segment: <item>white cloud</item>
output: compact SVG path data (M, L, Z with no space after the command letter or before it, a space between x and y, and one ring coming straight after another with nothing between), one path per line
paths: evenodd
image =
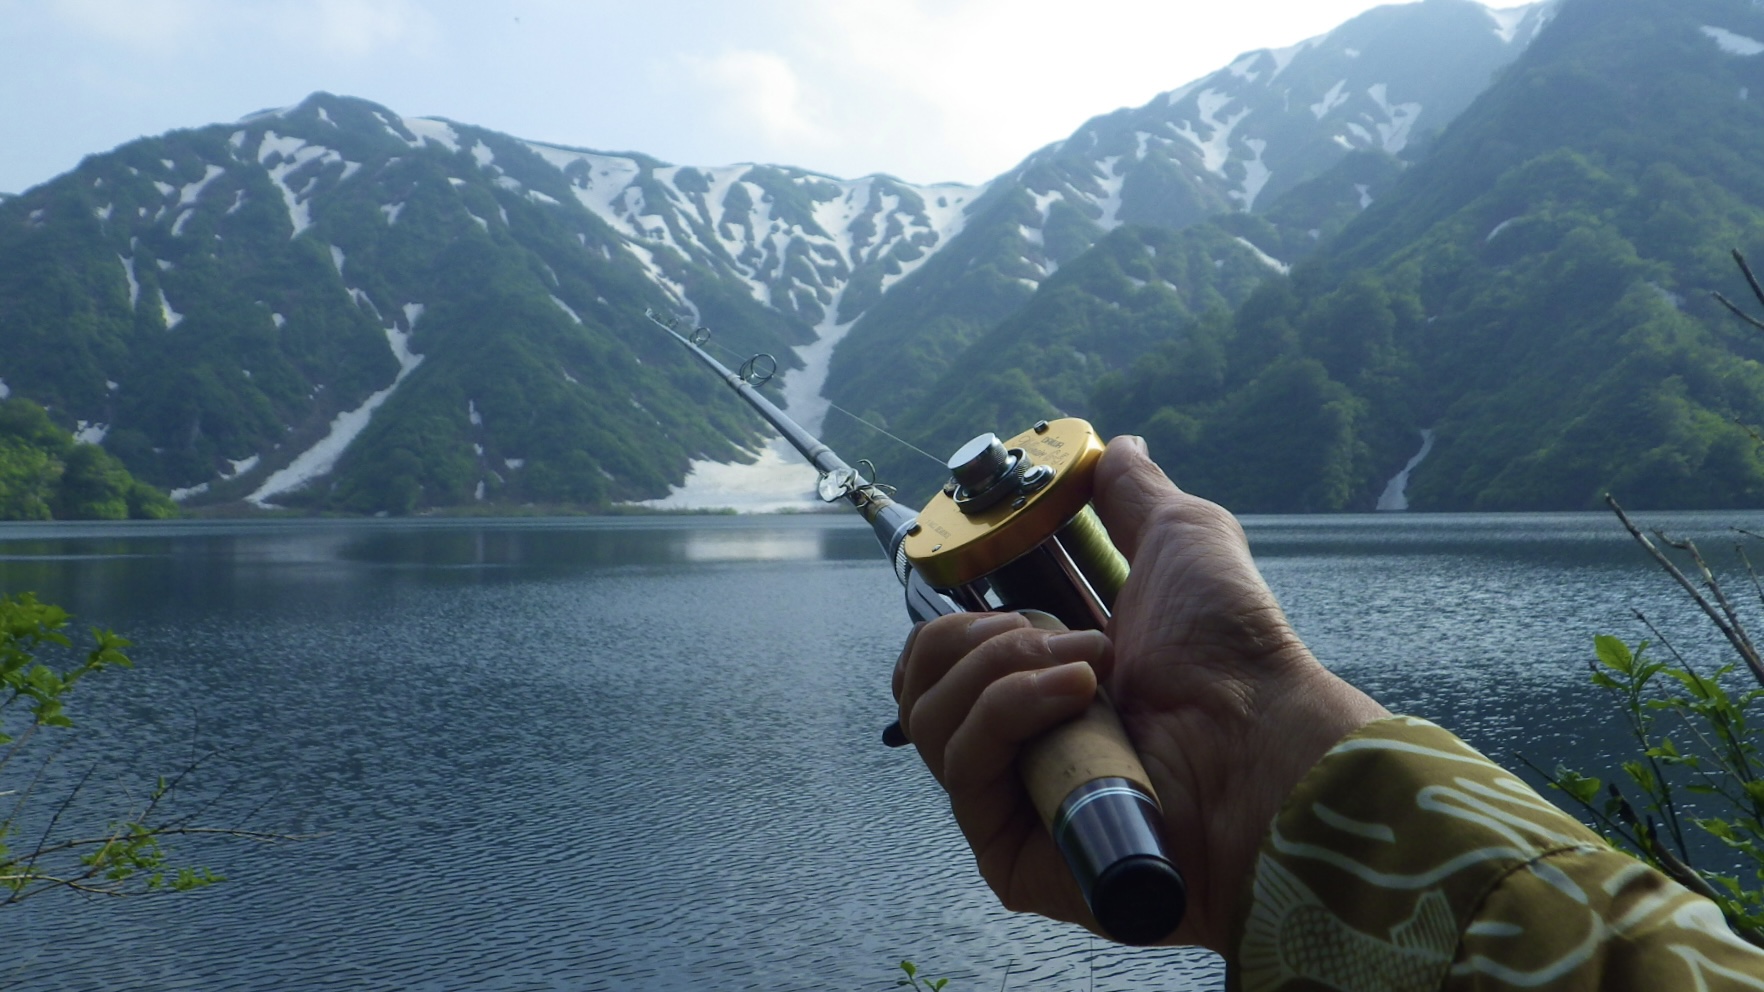
M295 34L310 37L323 52L355 59L374 55L386 49L404 47L425 48L431 46L439 32L429 13L408 0L310 0L290 14L284 6L283 25Z
M775 147L798 142L818 143L823 137L822 131L811 121L797 73L784 58L774 53L751 50L734 50L711 57L682 56L680 60L688 76L705 89L720 108L719 118L728 126L756 128L767 144Z
M331 56L363 58L397 47L424 47L432 45L439 32L430 13L411 0L280 0L273 4L228 3L223 0L52 0L56 15L73 26L107 42L150 54L171 55L193 50L217 50L236 44L246 37L259 38L266 27L283 40Z
M210 0L53 0L53 11L57 17L103 39L140 51L169 54L181 48L193 37L209 12Z
M1087 119L1123 106L1136 106L1224 66L1243 51L1286 45L1327 31L1369 6L1366 0L1244 0L1206 10L1166 0L1089 0L1079 9L1066 0L777 0L797 23L797 47L789 51L805 88L836 95L845 112L835 118L850 129L828 143L917 181L986 180L1037 148L1068 135Z

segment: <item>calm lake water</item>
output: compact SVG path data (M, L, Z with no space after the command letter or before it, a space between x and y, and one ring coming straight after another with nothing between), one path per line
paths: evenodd
M56 760L41 793L91 770L82 808L101 813L140 799L154 777L215 751L177 808L209 822L320 836L297 844L181 843L177 852L228 876L228 883L195 894L133 901L49 895L10 909L0 987L39 990L891 990L898 960L909 957L959 990L1022 990L1221 989L1218 960L1199 951L1131 951L997 909L972 869L939 792L913 755L880 747L879 730L893 716L887 678L907 626L898 588L866 528L843 516L467 522L329 522L0 525L0 593L28 590L135 640L136 671L102 676L75 697L81 735ZM1646 610L1686 649L1714 649L1708 631L1611 518L1591 515L1250 518L1246 523L1265 573L1320 659L1395 709L1437 719L1495 757L1591 765L1621 737L1608 704L1584 686L1593 633L1645 636L1629 610ZM1646 516L1730 561L1731 526L1764 530L1760 513Z

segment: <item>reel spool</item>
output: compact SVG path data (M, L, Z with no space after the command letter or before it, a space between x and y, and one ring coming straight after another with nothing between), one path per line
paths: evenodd
M1104 629L1129 569L1090 506L1094 470L1105 446L1087 421L1069 418L1041 423L1003 443L990 433L974 438L949 459L952 478L920 513L902 548L911 565L929 584L969 610L1038 611L1070 629ZM1131 944L1154 944L1173 932L1186 910L1185 884L1161 842L1162 817L1156 794L1110 703L1100 694L1087 713L1026 747L1018 768L1043 821L1072 870L1100 927L1114 939Z

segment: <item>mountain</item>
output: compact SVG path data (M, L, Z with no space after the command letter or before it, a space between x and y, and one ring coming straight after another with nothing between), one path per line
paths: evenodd
M1353 152L1402 156L1457 116L1539 33L1553 8L1544 2L1497 12L1468 0L1425 0L1420 3L1374 8L1330 33L1287 49L1248 52L1223 69L1135 108L1093 118L1066 140L1042 149L990 184L971 206L967 223L933 259L860 317L835 354L825 388L836 401L876 423L927 418L913 407L943 402L934 384L983 333L1026 305L1045 280L1122 224L1181 229L1222 213L1266 211L1284 194L1328 172ZM834 420L828 430L835 446L865 443L867 433L847 420Z
M295 107L131 143L0 204L0 379L190 505L243 500L262 506L392 513L479 502L593 505L661 494L693 458L742 459L758 438L755 422L642 317L649 308L712 326L728 356L771 352L785 368L837 311L859 312L960 228L974 188L917 187L879 176L849 182L768 165L702 169L534 143L444 120L408 119L369 102L319 93Z
M1227 319L1190 326L1122 372L1099 378L1092 399L1105 430L1143 430L1158 457L1185 486L1242 510L1417 509L1591 509L1608 490L1633 507L1754 507L1764 495L1764 461L1754 426L1764 421L1764 340L1711 298L1750 298L1728 250L1764 257L1764 114L1752 94L1764 92L1764 11L1749 0L1564 0L1536 42L1375 202L1283 279L1269 281ZM1199 351L1227 356L1211 377L1176 376Z
M1228 212L1178 230L1138 225L1120 226L1041 283L1024 305L976 337L914 401L886 419L889 429L931 451L953 451L983 427L1009 435L1040 419L1064 416L1096 418L1115 409L1113 392L1096 397L1099 382L1111 382L1140 359L1155 352L1158 389L1181 393L1211 381L1218 388L1233 344L1219 329L1267 283L1282 284L1293 263L1316 253L1329 235L1342 230L1401 175L1402 163L1378 149L1351 152L1325 174L1284 192L1263 213ZM854 450L867 450L890 481L909 493L930 493L943 483L947 470L932 459L910 456L892 441L849 420L836 420L830 434L845 434ZM1118 418L1117 431L1138 429L1138 422ZM1178 346L1181 358L1164 363L1170 346Z
M646 309L715 329L712 346L730 365L761 351L777 357L798 397L812 397L825 353L828 399L933 451L1059 411L1088 415L1106 432L1139 431L1184 486L1244 511L1585 508L1608 488L1638 507L1744 506L1764 497L1764 372L1764 339L1711 300L1748 292L1727 251L1764 258L1764 119L1764 11L1749 0L1563 0L1500 12L1463 0L1426 0L1376 11L1285 52L1257 52L1143 107L1102 116L984 186L915 186L881 175L846 181L779 166L681 167L639 155L560 148L325 94L241 121L136 141L0 204L0 389L43 403L56 423L192 505L249 503L316 511L403 513L478 504L594 506L661 495L697 460L750 459L761 439L755 420L644 319ZM823 433L849 457L870 457L914 498L941 470L848 417L830 417Z

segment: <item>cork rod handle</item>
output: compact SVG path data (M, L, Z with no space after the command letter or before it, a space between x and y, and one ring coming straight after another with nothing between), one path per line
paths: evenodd
M1162 817L1156 794L1116 712L1102 691L1084 714L1033 741L1019 757L1019 773L1041 817L1073 873L1102 931L1112 938L1126 944L1154 944L1168 937L1183 919L1187 893L1181 875L1166 852L1161 833ZM1054 617L1023 611L1037 627L1065 629Z

